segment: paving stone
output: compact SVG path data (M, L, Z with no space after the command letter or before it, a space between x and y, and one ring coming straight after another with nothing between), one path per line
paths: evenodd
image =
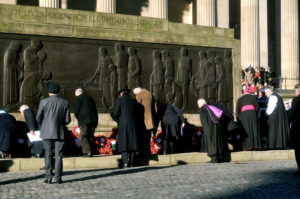
M44 171L24 172L12 172L0 173L0 199L6 199L82 199L103 199L128 198L139 199L143 198L152 199L167 198L173 199L184 198L199 199L197 198L236 199L266 199L270 198L275 199L300 199L300 178L293 175L297 168L294 160L286 160L282 161L272 161L241 163L232 163L210 164L212 163L165 166L136 167L127 169L105 169L65 170L63 177L64 183L60 185L56 184L44 184Z

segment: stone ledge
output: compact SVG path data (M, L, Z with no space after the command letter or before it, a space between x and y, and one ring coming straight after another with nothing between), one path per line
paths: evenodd
M137 165L150 166L166 166L182 164L209 163L210 159L206 153L201 153L195 152L193 153L186 153L167 155L153 155L149 158L137 158ZM121 155L115 155L113 156L98 156L89 158L77 157L66 157L63 161L65 170L72 169L85 169L114 168L118 168L121 162ZM230 155L231 162L238 162L261 161L286 160L294 160L295 158L293 150L274 150L270 151L258 151L236 152L232 152ZM33 171L40 170L40 168L44 167L44 158L37 159L33 158L17 158L13 159L0 159L0 171L3 172L7 171L11 172L22 171Z

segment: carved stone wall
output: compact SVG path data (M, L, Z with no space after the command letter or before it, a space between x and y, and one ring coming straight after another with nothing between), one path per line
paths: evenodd
M75 88L80 86L85 88L95 98L99 111L108 112L113 105L114 94L118 88L140 86L152 90L158 100L173 103L182 108L186 113L197 112L196 99L203 96L210 102L220 102L230 108L240 95L239 85L240 73L240 42L234 39L233 29L226 29L174 23L160 19L114 14L24 6L0 4L0 91L3 95L0 99L0 108L14 109L21 103L32 103L32 106L36 106L39 100L47 95L42 86L49 80L59 82L63 88L61 94L73 104Z
M52 80L61 84L63 88L62 95L72 102L74 98L74 90L78 87L83 87L95 98L99 111L107 111L112 104L111 89L114 83L111 77L110 65L115 65L117 79L122 78L118 83L118 89L128 87L127 83L135 69L128 70L128 68L134 68L139 65L138 75L141 82L135 85L151 90L157 80L150 81L156 67L162 67L158 72L160 85L155 93L160 96L154 96L159 100L164 102L175 103L175 97L180 94L182 99L176 102L178 106L183 108L188 112L193 112L197 111L196 104L197 97L205 97L200 95L196 90L201 89L194 80L197 76L199 68L199 51L208 52L213 52L213 57L219 57L222 65L225 50L231 49L209 48L193 46L171 45L154 44L137 42L127 42L100 40L95 40L53 37L0 34L0 59L4 60L5 55L9 48L12 42L17 42L23 48L17 48L15 53L14 62L19 64L16 68L16 76L14 84L17 85L18 95L18 102L30 104L37 107L38 100L46 96L41 86L51 78L43 78L43 73L47 72L51 74ZM11 82L5 82L3 76L0 77L1 87L1 94L5 88L13 86ZM171 62L174 71L165 78L165 74L170 72L166 65ZM212 84L207 83L208 88L212 87L217 91L215 80ZM0 102L2 107L8 107L3 97ZM34 50L33 41L36 41L38 46ZM3 71L5 66L0 63L0 70ZM17 77L23 73L23 78L17 80ZM217 67L208 63L206 67ZM154 51L158 53L156 58L153 57ZM168 90L164 91L164 86L169 86ZM27 90L22 89L26 83ZM170 92L168 99L164 97ZM171 76L172 81L166 81ZM211 99L211 102L216 102L216 99ZM121 50L116 49L119 45ZM30 49L31 56L28 55ZM183 102L186 97L187 102ZM161 54L165 54L168 53L162 57ZM44 56L40 58L40 54ZM187 72L185 68L189 68Z

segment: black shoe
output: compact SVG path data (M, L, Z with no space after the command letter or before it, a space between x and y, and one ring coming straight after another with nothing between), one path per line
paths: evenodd
M62 184L64 182L61 180L62 179L58 180L54 183L58 184Z
M45 178L44 183L49 184L53 183L51 181L51 180L46 179Z
M300 177L300 171L293 173L293 175Z

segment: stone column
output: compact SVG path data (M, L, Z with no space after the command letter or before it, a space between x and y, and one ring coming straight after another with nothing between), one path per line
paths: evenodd
M59 8L60 6L60 0L39 0L39 6L42 7L55 8Z
M112 13L116 13L116 0L97 0L96 12Z
M66 9L69 7L67 6L68 0L61 0L61 7L62 9Z
M241 55L241 64L243 68L246 68L249 64L257 71L259 70L260 64L260 60L259 55L260 51L259 40L259 0L241 0Z
M299 72L299 37L298 6L298 0L281 0L281 75L284 79L286 77L291 79L282 82L282 88L293 89L293 86L298 82Z
M229 28L229 0L217 0L217 27L228 28Z
M0 4L17 4L17 0L0 0Z
M197 25L208 26L215 26L216 24L216 9L215 0L197 0Z
M149 4L150 14L151 17L158 18L167 19L168 17L168 0L149 0Z
M260 29L259 33L260 51L260 66L263 67L267 67L269 66L268 55L269 57L268 44L268 19L267 4L268 0L259 0L259 29Z

